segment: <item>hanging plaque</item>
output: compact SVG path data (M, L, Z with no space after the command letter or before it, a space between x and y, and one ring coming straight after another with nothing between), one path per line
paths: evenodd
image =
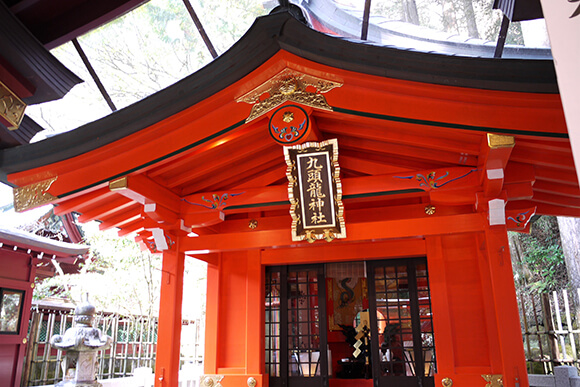
M338 144L336 138L318 143L311 142L291 147L284 147L285 158L287 165L287 175L289 182L289 197L291 205L290 211L292 218L292 237L294 241L306 240L312 242L318 239L324 239L329 242L336 238L345 238L346 234L343 214L342 195L342 187L339 175L340 171L338 163Z

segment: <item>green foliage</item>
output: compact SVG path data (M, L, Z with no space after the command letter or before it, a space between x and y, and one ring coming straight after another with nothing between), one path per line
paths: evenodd
M510 238L511 242L515 244L516 256L512 257L516 280L521 287L540 292L546 292L567 287L568 279L564 256L561 244L558 225L556 217L540 216L532 223L530 235L511 233Z
M62 297L74 300L80 300L81 294L89 293L91 302L100 310L112 312L124 315L133 314L149 316L157 314L161 265L161 260L160 256L141 251L136 243L126 238L117 238L113 232L101 232L97 230L85 227L87 235L86 243L91 247L89 256L77 274L58 275L38 283L35 289L34 299L42 299L48 297Z
M34 299L39 300L50 297L63 298L79 302L82 294L89 293L90 301L98 310L125 315L157 316L159 309L160 284L162 268L162 257L159 253L154 255L146 251L141 251L137 243L130 239L117 237L114 230L99 232L97 223L83 225L83 230L86 236L85 242L90 246L89 256L81 267L80 272L75 274L57 274L53 277L37 282L34 293ZM205 313L207 264L201 261L187 257L185 261L184 278L183 319L194 319L202 317Z

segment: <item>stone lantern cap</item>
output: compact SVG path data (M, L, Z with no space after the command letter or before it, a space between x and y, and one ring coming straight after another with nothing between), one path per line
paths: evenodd
M110 347L112 340L109 336L105 335L101 336L101 331L92 326L96 309L93 305L89 303L87 294L86 300L77 306L74 317L75 325L67 330L64 335L56 335L51 338L50 344L56 348L68 351L77 351L81 352L90 351L104 350Z

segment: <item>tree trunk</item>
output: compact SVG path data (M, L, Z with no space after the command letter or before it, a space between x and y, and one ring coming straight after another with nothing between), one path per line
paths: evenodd
M474 38L480 38L479 33L477 27L476 19L474 10L472 0L462 0L463 4L463 9L465 16L466 24L468 32L469 37Z
M419 25L420 23L419 19L418 12L415 0L402 0L403 10L405 21L414 24Z
M580 218L558 217L558 224L560 231L560 236L562 243L562 249L564 254L568 277L571 286L576 294L576 289L580 287Z

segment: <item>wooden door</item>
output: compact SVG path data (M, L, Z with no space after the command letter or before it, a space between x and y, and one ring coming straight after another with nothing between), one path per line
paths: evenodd
M388 261L368 262L367 269L371 330L372 363L375 386L418 387L434 387L435 355L429 285L426 261L422 259L389 260Z
M266 372L270 374L270 386L306 387L311 386L323 387L328 385L328 373L325 294L325 283L322 265L309 265L307 266L289 266L268 268L266 275Z

